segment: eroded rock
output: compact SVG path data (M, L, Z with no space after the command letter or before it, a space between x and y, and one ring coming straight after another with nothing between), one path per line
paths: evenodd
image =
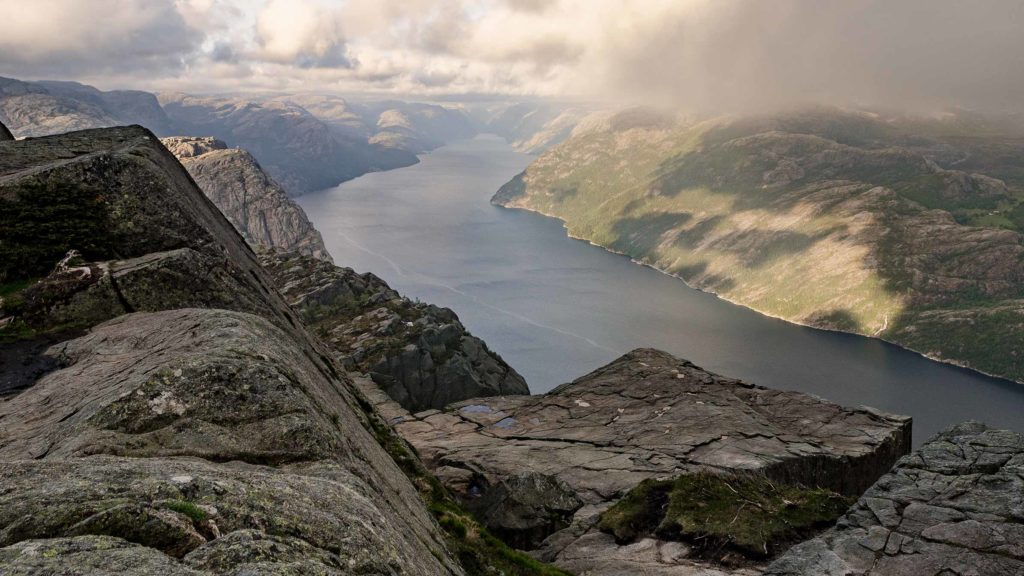
M414 411L443 407L451 403L474 397L529 394L525 380L496 353L490 350L484 342L467 331L452 310L405 299L374 274L362 274L302 256L262 252L261 260L290 304L301 312L303 319L336 353L347 369L368 373L377 384L402 406Z
M839 522L835 528L811 540L793 547L766 570L765 575L778 576L965 574L1008 576L1024 572L1024 435L990 428L978 423L965 423L943 432L900 461L894 469L875 483Z

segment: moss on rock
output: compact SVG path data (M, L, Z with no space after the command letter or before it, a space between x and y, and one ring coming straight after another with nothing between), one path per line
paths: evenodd
M613 534L620 543L630 542L647 535L690 542L704 555L717 555L726 549L738 552L746 558L757 559L768 557L805 536L831 524L852 504L850 499L825 489L775 483L762 476L727 476L700 472L681 476L670 480L650 480L643 482L602 515L599 526L602 530Z

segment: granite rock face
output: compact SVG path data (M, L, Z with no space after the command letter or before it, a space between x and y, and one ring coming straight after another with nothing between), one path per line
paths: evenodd
M443 412L433 410L410 415L380 395L371 398L441 480L470 507L489 509L492 531L518 534L520 541L532 544L547 536L535 554L566 569L593 574L621 573L632 562L653 572L674 569L680 574L702 574L717 569L691 559L677 548L685 545L653 541L629 545L644 547L642 562L595 528L599 513L646 478L667 478L687 471L710 470L725 473L761 473L773 480L829 488L848 495L859 495L910 449L910 418L883 414L867 408L847 409L801 393L772 390L713 374L663 352L641 348L592 373L541 396L511 396L475 399L455 404ZM575 499L575 506L528 507L529 491L521 498L495 498L494 491L507 492L510 481L528 474L532 483L569 488L550 490L556 503ZM492 504L497 499L513 504L505 509Z
M151 133L140 127L91 130L5 143L0 159L0 196L5 214L22 220L4 223L15 233L0 243L3 259L2 275L8 279L45 277L23 291L23 302L10 311L8 301L0 302L0 318L16 317L39 332L70 324L79 330L126 312L152 311L189 306L226 308L259 314L299 337L305 337L293 313L276 292L253 252L217 208L205 197L178 162ZM53 268L71 250L79 251L81 257Z
M468 332L453 311L403 298L379 278L369 273L361 274L304 256L264 252L260 258L280 291L303 319L337 355L347 369L368 373L374 382L405 408L415 411L443 407L451 403L474 397L529 394L526 381L481 340Z
M271 323L248 314L216 310L184 309L127 315L98 326L86 336L56 346L47 353L60 358L61 367L0 406L5 428L0 438L1 482L4 488L0 516L0 547L37 539L108 535L156 549L199 569L210 569L205 560L239 544L234 539L284 540L275 553L301 558L320 567L377 573L430 574L445 572L443 545L432 534L432 522L400 472L366 432L328 372ZM238 553L250 562L261 558L257 546ZM273 556L262 560L271 566L284 560Z
M990 429L979 423L964 423L936 436L899 462L891 472L882 477L830 531L790 549L764 572L771 576L799 576L936 575L969 574L1000 576L1024 574L1024 436L1010 431Z
M373 410L329 357L331 352L304 329L242 238L150 131L132 127L88 131L0 144L0 213L29 219L14 223L20 235L40 228L48 234L4 236L0 246L15 258L54 258L40 271L5 267L6 281L29 283L19 294L0 303L0 350L19 352L27 341L37 368L0 402L0 573L43 573L260 574L459 574L463 571L447 549L444 535L405 475L375 437ZM50 272L53 261L75 248Z
M253 156L244 150L237 148L229 148L222 142L213 138L183 137L173 137L160 140L179 160L199 186L251 245L295 252L331 261L320 234L309 221L304 212L270 176L266 174Z

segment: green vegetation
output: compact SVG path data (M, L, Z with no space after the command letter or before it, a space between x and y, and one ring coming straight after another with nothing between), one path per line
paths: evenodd
M620 543L630 542L652 533L662 538L683 540L692 543L701 554L718 556L723 550L734 550L751 559L769 557L786 546L834 522L852 504L852 500L827 490L774 483L761 476L725 476L708 473L693 473L670 480L648 480L643 482L602 515L599 526L602 530L613 534Z
M189 517L195 523L206 521L208 514L195 504L187 501L177 500L172 500L164 503L164 507Z
M976 318L973 309L997 307L1011 316L1009 325L1017 326L1015 307L1023 309L1021 241L1004 232L1024 230L1024 140L951 137L945 131L927 132L925 123L880 120L874 116L827 109L752 119L721 118L695 124L599 128L578 134L544 154L498 193L494 200L510 207L530 209L562 219L571 235L595 243L682 278L691 285L769 315L811 325L882 337L910 348L998 375L1024 381L1024 356L1015 353L1024 343L1024 336L1000 327L988 312ZM943 210L963 227L949 227Z
M93 260L107 255L111 230L107 201L100 189L80 184L51 179L20 186L12 195L0 196L0 282L6 283L47 274L62 257L72 248L79 250L87 259Z

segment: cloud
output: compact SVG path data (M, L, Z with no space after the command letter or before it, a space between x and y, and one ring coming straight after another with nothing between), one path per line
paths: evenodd
M301 69L316 68L350 68L352 64L349 58L338 12L306 0L271 0L257 16L255 28L255 39L260 49L254 54L255 58L277 63L293 64Z
M0 74L91 80L102 87L229 91L262 90L383 91L440 95L456 93L563 96L658 104L695 110L768 108L806 102L847 103L907 107L1022 108L1024 91L1024 4L1018 0L856 0L356 0L0 0L5 26L0 41Z
M3 31L0 35L0 73L33 77L75 77L88 74L112 74L165 72L181 69L203 41L203 33L188 25L172 0L92 0L85 2L70 0L0 0L0 12L3 16Z
M1016 0L988 0L984 2L962 2L958 0L861 0L854 2L835 0L721 0L663 8L608 31L587 63L592 88L606 88L627 99L655 99L663 103L699 109L731 109L768 108L808 102L827 102L904 107L939 107L953 105L987 108L1020 108L1024 90L1024 4Z

